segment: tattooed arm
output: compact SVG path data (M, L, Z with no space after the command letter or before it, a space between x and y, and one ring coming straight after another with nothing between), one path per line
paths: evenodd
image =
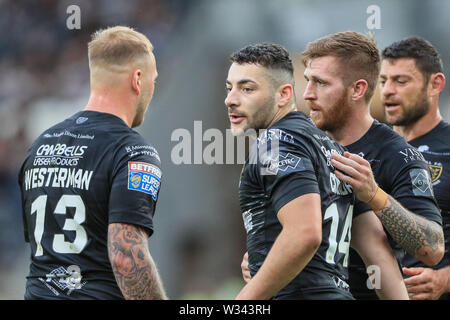
M432 266L437 264L442 258L444 254L444 243L442 226L435 222L422 217L406 209L392 197L388 196L386 201L382 204L380 208L373 208L375 213L379 218L386 229L395 241L409 254L415 257L427 265ZM336 154L332 154L332 165L336 167L335 173L338 178L352 186L358 199L370 204L377 192L378 186L375 181L369 162L357 155L346 152L343 156Z
M131 300L146 299L167 299L155 265L148 249L148 235L143 228L134 225L121 223L110 223L108 229L108 254L117 283L124 297Z
M444 244L442 227L438 224L413 213L402 207L400 203L390 196L389 196L386 204L381 210L374 212L380 219L383 225L390 234L396 243L397 243L409 254L415 257L430 266L435 265L442 259L444 252Z

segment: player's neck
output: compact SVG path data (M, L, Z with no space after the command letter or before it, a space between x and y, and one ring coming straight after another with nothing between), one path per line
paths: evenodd
M131 127L134 116L132 107L126 107L130 104L128 99L124 99L119 95L111 94L111 91L98 91L96 92L91 92L89 100L84 110L89 111L95 111L99 112L108 113L116 116L123 120L129 127Z
M417 121L410 125L406 126L394 126L393 129L408 141L413 140L424 135L430 131L438 125L442 119L441 115L438 108L428 113Z
M357 141L363 137L367 132L370 128L374 120L371 116L369 112L351 112L347 118L345 123L341 124L337 129L332 132L327 131L328 134L337 142L343 146L349 145Z
M272 119L267 128L269 128L284 117L288 114L294 111L297 111L297 109L294 103L291 104L279 109Z

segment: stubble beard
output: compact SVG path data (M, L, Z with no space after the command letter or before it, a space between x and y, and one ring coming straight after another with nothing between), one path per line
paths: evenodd
M233 136L241 136L246 134L249 130L256 131L263 129L267 129L274 116L272 111L275 104L275 98L271 96L267 100L267 101L252 114L249 122L248 114L244 121L247 121L247 124L243 127L235 127L231 126L231 132Z
M142 98L139 102L137 107L136 114L133 120L132 125L131 127L134 128L140 126L144 121L146 110L148 105L146 97L142 97Z

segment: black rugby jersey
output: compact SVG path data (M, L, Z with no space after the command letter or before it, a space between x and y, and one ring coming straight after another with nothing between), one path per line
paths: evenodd
M424 135L408 142L419 150L423 155L429 166L435 195L438 205L441 210L445 243L445 255L439 264L432 268L437 269L450 265L450 175L450 124L443 120L435 127ZM427 267L422 262L407 254L403 260L403 264L408 267Z
M247 245L249 264L252 277L259 270L282 227L277 218L277 213L285 204L298 197L308 193L319 193L321 197L322 217L322 243L312 259L297 277L275 295L275 299L288 298L311 292L336 290L343 298L352 299L348 289L348 274L347 269L354 196L351 187L341 182L332 172L333 168L330 163L331 152L343 153L344 149L322 131L315 127L312 121L300 112L291 112L261 134L251 148L249 157L243 169L239 185L239 197L244 223L247 233ZM278 156L274 150L278 150Z
M43 132L29 149L19 174L19 183L21 188L25 239L31 246L31 264L26 286L25 299L124 299L116 283L108 257L107 246L108 223L126 223L144 227L150 235L153 231L153 220L161 179L160 161L157 151L136 132L130 128L119 118L110 114L91 111L82 111Z
M421 153L407 143L405 139L396 133L388 126L375 120L365 136L345 147L349 152L358 154L370 162L375 179L380 188L397 200L404 207L414 213L436 222L442 225L442 219L433 194L430 171ZM350 264L349 268L350 280L350 289L356 299L378 299L375 291L367 288L367 274L363 261L354 250L350 248ZM401 261L405 253L392 239L389 233L385 230L391 245L399 262ZM358 202L354 210L354 216L372 210L366 203Z

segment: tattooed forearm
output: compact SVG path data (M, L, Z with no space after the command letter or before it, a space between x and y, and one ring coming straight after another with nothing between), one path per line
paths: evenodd
M143 229L133 225L118 223L109 224L108 235L108 254L117 283L123 294L126 299L167 299L160 280L157 270L148 250L147 235Z
M442 227L436 223L428 220L409 211L402 207L396 200L389 196L388 204L380 211L376 213L379 217L383 225L388 231L392 237L407 253L428 264L429 261L433 261L443 253L443 248L444 244Z

